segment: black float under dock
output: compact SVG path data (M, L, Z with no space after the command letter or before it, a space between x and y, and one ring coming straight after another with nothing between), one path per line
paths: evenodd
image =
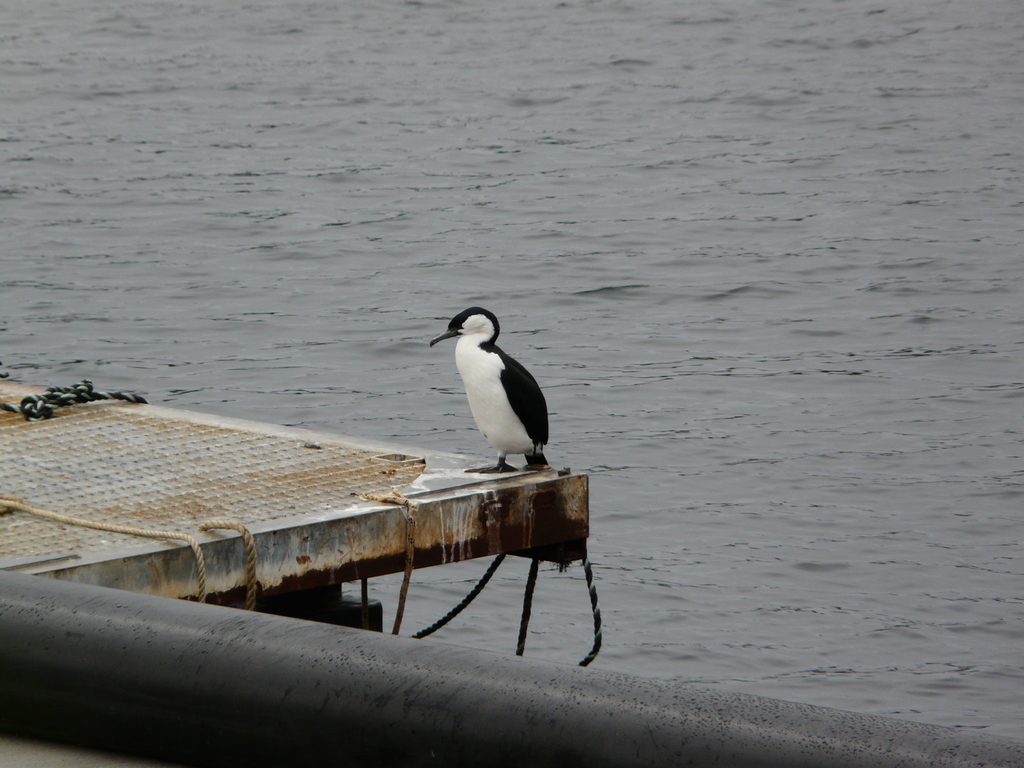
M729 694L637 678L262 614L9 573L0 574L0 730L202 766L365 768L369 766L511 766L613 768L665 766L727 766L731 768L825 768L1024 767L1024 744L952 729L738 694Z

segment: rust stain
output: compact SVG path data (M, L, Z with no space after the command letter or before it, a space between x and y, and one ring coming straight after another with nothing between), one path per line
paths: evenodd
M479 519L485 531L488 545L491 549L500 549L501 531L501 521L503 509L501 502L493 492L487 492L482 502L479 514Z
M499 554L504 552L561 562L579 559L584 554L589 519L585 511L565 507L585 494L585 476L522 487L505 488L420 502L414 565L419 568ZM405 565L405 520L400 510L390 509L371 514L320 522L308 529L275 531L257 539L267 558L260 557L260 594L266 596L402 572ZM183 597L195 589L194 562L186 547L152 555L160 573L141 580L130 575L140 576L126 560L121 580L132 578L130 589ZM210 600L221 605L239 602L244 596L241 560L226 572L214 571ZM467 502L476 506L475 512L489 524L460 529L456 547L441 522L464 513ZM99 563L87 568L63 568L52 574L102 584L111 575L110 564ZM235 541L208 542L205 546L240 552ZM218 560L215 551L210 562Z

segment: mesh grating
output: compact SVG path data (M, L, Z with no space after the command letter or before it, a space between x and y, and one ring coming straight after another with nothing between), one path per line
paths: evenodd
M311 444L297 437L174 418L161 409L105 403L61 408L53 419L29 423L18 415L0 411L0 495L20 498L29 505L82 518L137 527L195 533L198 523L213 517L229 517L247 524L338 509L350 505L352 493L383 492L408 485L423 471L424 464L382 460L374 452L329 440ZM0 514L0 558L88 553L139 544L138 538L51 523L22 513ZM13 402L18 398L0 391L0 400Z

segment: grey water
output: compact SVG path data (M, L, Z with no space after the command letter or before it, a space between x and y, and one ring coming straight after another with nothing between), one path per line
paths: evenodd
M138 391L159 404L494 458L472 421L449 347L426 345L460 309L479 303L502 319L501 345L539 378L552 409L549 461L591 474L592 550L605 626L603 651L592 667L1024 738L1024 466L1022 460L1024 281L1024 7L1020 2L667 0L254 2L1 1L0 13L0 370L27 384L70 384L87 377L100 388ZM582 572L541 570L526 655L573 664L589 651L593 626ZM511 558L469 610L435 636L439 642L512 652L528 563ZM487 562L416 571L403 633L431 624L467 592ZM393 612L399 581L380 578L370 589Z

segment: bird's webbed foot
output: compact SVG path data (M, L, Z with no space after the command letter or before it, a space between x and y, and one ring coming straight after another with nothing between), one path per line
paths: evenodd
M512 472L518 471L516 468L508 464L502 456L494 467L489 467L470 469L464 470L468 473L489 474Z

